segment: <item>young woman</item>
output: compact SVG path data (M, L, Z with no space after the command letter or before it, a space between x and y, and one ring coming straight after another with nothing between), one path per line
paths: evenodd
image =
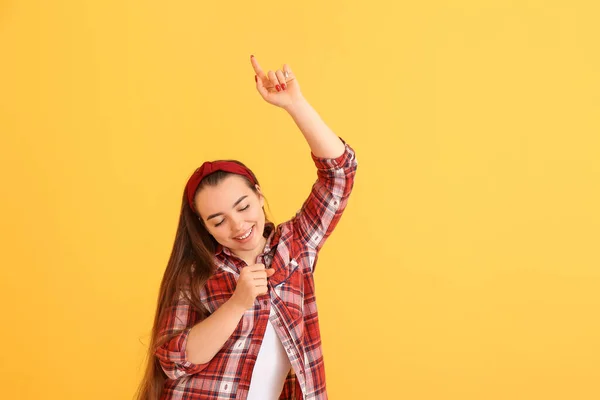
M330 130L302 95L297 80L287 63L279 70L265 74L253 56L251 62L256 74L256 88L264 100L287 111L296 123L309 145L318 176L307 199L293 218L276 226L267 219L262 192L256 177L245 165L237 161L206 162L192 174L185 187L175 243L161 284L151 340L148 365L137 396L140 400L171 399L240 399L263 400L290 399L327 399L324 367L313 276L320 249L339 221L352 191L357 163L353 149Z

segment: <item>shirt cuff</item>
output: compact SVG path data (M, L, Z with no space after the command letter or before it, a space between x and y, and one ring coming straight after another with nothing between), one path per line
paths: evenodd
M187 328L178 336L172 339L167 345L166 351L168 360L172 362L180 368L183 369L186 374L193 374L199 372L205 368L210 363L198 364L193 363L187 359L186 351L189 335L191 328Z

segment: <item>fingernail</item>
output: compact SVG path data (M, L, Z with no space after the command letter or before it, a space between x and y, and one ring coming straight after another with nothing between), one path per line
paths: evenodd
M257 82L257 76L255 74L255 82Z
M284 91L286 88L286 86L283 82L281 86Z
M255 55L251 55L251 58L255 57L253 56Z
M281 91L281 89L280 85L276 85L276 89L277 91Z

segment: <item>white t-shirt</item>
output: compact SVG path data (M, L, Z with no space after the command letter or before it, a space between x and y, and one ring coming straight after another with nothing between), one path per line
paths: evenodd
M254 368L249 389L248 400L277 400L281 394L285 380L291 368L291 364L281 341L275 331L270 320L269 320ZM272 306L270 318L275 314Z

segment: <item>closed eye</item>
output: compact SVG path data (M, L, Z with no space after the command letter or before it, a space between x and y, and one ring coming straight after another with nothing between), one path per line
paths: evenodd
M247 206L243 208L238 210L239 212L247 210L250 206L251 205L247 205ZM215 224L215 227L217 227L221 225L224 221L224 218L222 221L217 224Z

